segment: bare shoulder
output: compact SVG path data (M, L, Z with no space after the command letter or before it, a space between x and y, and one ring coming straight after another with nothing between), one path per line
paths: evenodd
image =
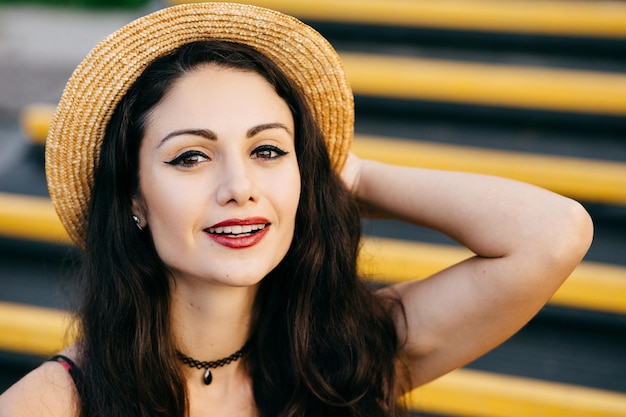
M57 362L46 362L25 376L0 396L0 417L17 417L28 416L37 417L41 416L52 417L64 417L77 416L77 401L75 385L65 368Z

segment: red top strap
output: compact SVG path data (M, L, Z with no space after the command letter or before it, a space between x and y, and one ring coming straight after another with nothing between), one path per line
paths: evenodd
M57 362L63 366L69 374L73 380L76 385L82 376L82 374L79 367L75 364L73 360L68 357L64 355L56 355L47 360L53 362Z

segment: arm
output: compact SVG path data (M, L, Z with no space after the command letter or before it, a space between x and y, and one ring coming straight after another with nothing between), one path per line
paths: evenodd
M481 175L392 166L372 161L360 161L351 155L344 179L352 188L357 199L369 212L396 218L441 231L473 251L476 255L425 280L403 283L383 290L397 293L406 311L406 323L400 311L396 316L396 324L403 346L400 357L409 369L412 386L418 386L469 362L485 353L507 339L531 319L571 273L587 251L592 237L592 224L585 210L574 201L535 186L506 179Z
M77 409L76 392L73 381L66 370L56 362L47 362L31 372L6 391L0 397L0 417L68 417L77 415Z

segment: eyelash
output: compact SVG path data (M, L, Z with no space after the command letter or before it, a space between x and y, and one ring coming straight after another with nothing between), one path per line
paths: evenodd
M199 151L191 150L183 153L170 161L164 162L173 166L180 166L186 168L192 167L200 163L202 158L209 160L207 155ZM256 158L267 160L272 160L277 159L289 153L275 146L269 145L263 145L253 150L251 155Z
M164 163L174 166L179 166L187 168L195 165L199 163L201 158L209 159L207 155L202 152L198 151L190 150L192 151L187 151L178 156L172 160ZM193 159L193 161L189 161Z
M277 159L289 153L275 146L271 145L263 145L253 150L252 155L257 158L268 160L272 160ZM263 153L266 156L262 156Z

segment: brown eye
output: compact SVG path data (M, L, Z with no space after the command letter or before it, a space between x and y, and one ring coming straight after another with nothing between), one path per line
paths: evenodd
M275 146L269 145L265 145L257 148L251 153L253 158L265 159L269 160L276 159L287 154L288 153L279 148Z
M209 159L207 155L199 151L195 151L191 150L183 153L172 160L165 162L170 165L184 167L192 167L196 165Z

